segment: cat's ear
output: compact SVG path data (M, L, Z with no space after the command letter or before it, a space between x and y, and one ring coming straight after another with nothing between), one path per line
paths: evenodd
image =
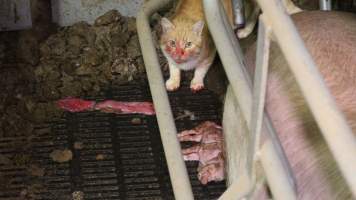
M202 20L200 20L194 24L193 27L193 32L200 36L202 33L204 26L204 21Z
M161 25L163 33L165 33L175 28L175 27L170 20L164 17L161 19Z

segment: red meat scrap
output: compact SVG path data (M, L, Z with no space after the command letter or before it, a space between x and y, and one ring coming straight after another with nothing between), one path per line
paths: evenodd
M104 112L113 113L119 113L117 114L124 113L122 114L129 113L138 113L148 115L154 115L155 111L152 103L150 102L125 102L110 100L106 100L95 105L95 110L100 110Z
M155 115L154 105L150 102L124 102L112 100L108 100L101 102L97 103L94 101L84 100L77 98L67 97L69 98L62 99L57 102L58 107L71 112L75 112L88 111L99 110L103 112L109 113L124 114L134 114L136 113L148 115Z
M68 97L57 101L57 106L63 109L68 111L73 112L89 111L94 109L95 101L83 100L78 98Z

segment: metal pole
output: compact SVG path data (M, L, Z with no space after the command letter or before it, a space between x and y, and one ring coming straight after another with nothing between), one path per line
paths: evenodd
M243 176L239 179L244 179L244 180L236 182L233 182L227 189L219 198L218 200L238 200L243 199L250 194L251 190L251 184L249 184L250 178L245 176Z
M270 141L266 141L263 145L261 149L261 160L266 176L268 184L271 190L273 195L273 199L280 200L290 200L297 199L297 195L295 190L294 190L290 187L283 185L279 184L281 183L289 181L286 176L281 176L280 174L286 169L282 168L278 168L283 165L277 163L275 162L279 162L279 158L275 157L276 154L272 151L270 150L273 150L272 145L273 145Z
M248 159L248 164L250 168L254 167L255 159L255 153L259 150L260 146L260 141L264 110L267 85L268 66L269 62L270 46L270 41L271 31L269 26L268 26L263 18L263 15L260 15L260 18L258 28L258 35L256 53L256 64L254 77L253 100L252 114L251 118L250 141L250 145Z
M234 23L236 26L236 28L243 28L245 25L244 5L244 1L242 0L232 0L234 16Z
M214 41L233 91L236 97L244 118L249 128L251 127L252 93L252 83L248 73L246 71L243 55L235 34L231 28L223 8L222 7L219 0L203 0L203 5L208 27ZM269 145L268 148L274 148L269 151L277 154L272 158L277 158L280 160L275 164L281 164L276 170L283 168L280 175L286 177L286 178L278 180L287 180L287 182L279 182L279 187L289 187L293 190L296 190L294 179L287 160L269 119L265 113L263 120L263 122L267 128L267 137L272 140L273 145ZM251 169L246 164L246 169L250 175L252 174ZM225 149L227 153L234 150Z
M331 0L319 0L319 6L320 10L329 11L332 9L332 4Z
M282 3L278 0L257 0L260 6L270 23L274 34L282 50L307 102L336 161L354 196L356 197L356 178L355 174L356 160L356 139L351 129L348 125L343 114L339 110L333 98L329 92L317 68L296 29L290 17L285 12Z
M150 0L143 4L137 16L137 29L141 48L143 56L150 88L153 100L162 141L167 162L174 193L176 199L181 200L192 200L194 199L187 171L181 152L181 147L177 137L177 132L164 82L156 51L151 33L151 29L149 23L149 18L152 14L172 1L173 0Z

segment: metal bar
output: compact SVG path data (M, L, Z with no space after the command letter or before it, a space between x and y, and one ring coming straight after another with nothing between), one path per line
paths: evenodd
M245 17L244 12L245 14L244 5L244 1L242 0L232 0L234 16L234 23L236 26L236 28L241 28L245 26Z
M251 93L252 83L250 77L245 75L248 74L244 65L244 59L241 48L236 38L235 34L231 28L223 8L218 0L203 0L203 5L208 26L211 35L213 39L229 81L232 87L234 94L239 97L238 99L241 109L245 116L245 119L248 125L250 125L250 121L252 104L252 91Z
M290 200L297 199L296 191L292 188L287 185L280 184L288 181L286 178L288 177L279 175L285 170L283 167L281 169L282 163L278 164L279 160L275 155L276 155L272 150L274 149L272 144L271 141L266 141L263 145L261 149L261 161L266 175L267 181L273 195L273 199L280 200Z
M225 144L226 160L225 170L227 174L226 181L227 185L237 184L235 182L245 182L242 185L248 186L248 191L242 193L248 193L253 189L249 189L253 186L252 179L250 179L249 174L246 168L246 165L249 139L248 134L249 134L246 122L243 118L241 109L234 94L232 90L231 85L229 85L226 93L224 107L223 118L222 122L224 135ZM241 191L240 187L237 191Z
M320 10L329 11L332 9L332 4L331 0L319 0L319 6Z
M233 182L227 189L219 198L218 200L237 200L242 199L249 195L251 191L251 189L250 184L246 184L244 183L249 183L250 179L248 177L244 176L245 177L241 177L246 180L235 182Z
M219 0L203 0L203 6L209 30L221 59L225 70L233 91L236 97L246 123L250 128L251 122L252 98L252 90L251 92L252 85L251 80L244 65L244 58L239 44L229 24L226 16ZM274 148L269 151L277 154L272 158L278 158L280 162L275 162L282 165L275 169L285 168L279 176L287 177L282 180L289 180L289 181L281 183L281 185L296 189L293 176L290 169L288 162L268 117L265 114L263 122L267 128L267 133L273 144L268 146L268 148ZM231 151L226 148L227 153ZM246 170L251 170L246 167Z
M333 98L329 92L325 84L310 55L296 29L290 17L284 12L284 8L280 1L276 0L264 1L266 0L257 0L257 1L270 23L277 40L283 52L309 106L315 119L318 124L325 139L334 157L337 162L342 173L355 197L356 197L356 179L355 174L356 158L355 154L356 150L356 139L346 121L345 118L338 108Z
M247 163L249 168L254 168L255 154L259 149L259 144L261 133L264 109L265 97L266 93L267 81L268 68L270 44L270 37L271 31L269 26L268 28L264 20L262 19L263 15L260 15L256 53L256 64L254 76L253 93L253 101L251 121L250 138L250 147L248 152L249 154L247 158L248 159Z
M153 100L162 141L172 184L175 198L179 200L187 200L194 199L187 171L181 152L181 147L177 137L177 132L164 82L156 51L151 33L151 29L149 25L149 18L152 14L172 1L173 0L150 0L143 4L137 16L137 27L139 39L145 65L150 88Z
M259 141L260 141L263 116L264 110L265 98L267 86L267 79L269 59L270 46L272 30L268 22L262 13L259 18L258 36L256 52L256 64L254 77L254 81L253 100L254 102L252 110L251 139L251 144L248 159L251 159L247 164L255 170L255 163L253 158L259 150L260 146ZM288 181L291 187L296 194L297 190L297 187L295 178L292 174L291 168L288 162L280 162L286 174L290 174L286 180ZM276 155L285 155L281 146L276 146L277 148L273 149ZM275 133L274 127L270 123L265 126L269 133ZM269 136L272 141L279 141L277 134L270 134ZM284 184L281 181L280 184Z

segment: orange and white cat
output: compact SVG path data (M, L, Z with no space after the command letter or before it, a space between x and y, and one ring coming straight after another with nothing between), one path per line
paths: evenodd
M163 17L161 21L162 33L160 40L160 46L163 53L168 61L170 76L166 83L167 90L172 91L179 88L181 79L181 70L191 70L195 69L193 78L189 87L195 92L204 88L204 78L214 59L216 54L216 50L207 28L202 5L202 0L180 0L175 10L175 14L169 19ZM230 22L232 22L232 9L231 0L222 0L225 10L229 17Z

